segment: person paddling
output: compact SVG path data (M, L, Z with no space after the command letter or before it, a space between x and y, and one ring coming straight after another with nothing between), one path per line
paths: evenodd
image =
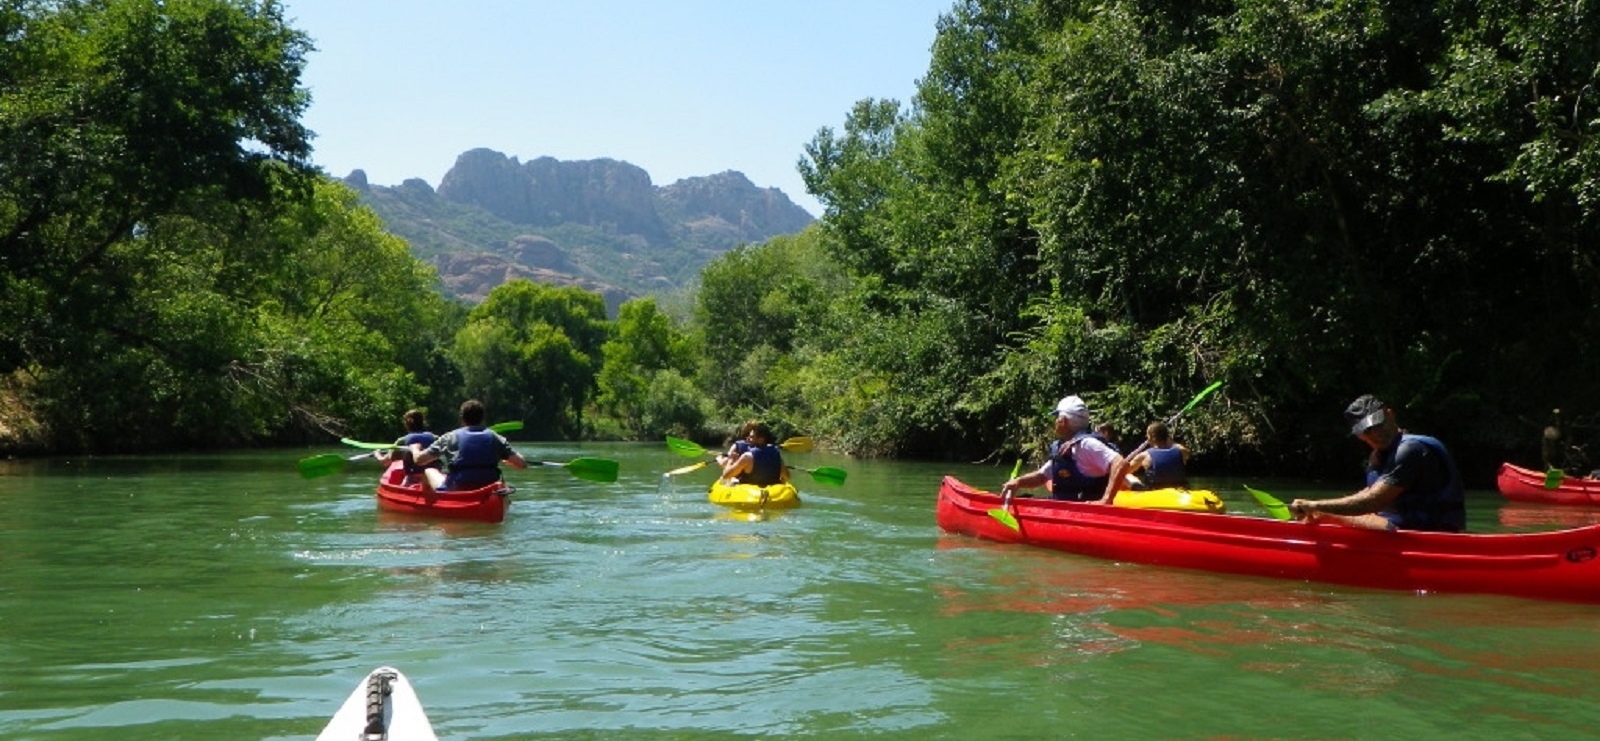
M503 461L518 469L525 469L528 464L522 455L513 450L504 437L484 426L486 411L482 401L469 399L461 405L459 415L463 426L442 435L425 448L418 444L410 445L414 462L422 466L441 459L447 461L448 473L441 472L436 468L425 468L428 489L468 490L479 488L501 479L499 463Z
M1002 486L1002 494L1009 496L1019 489L1049 487L1052 500L1097 501L1107 487L1110 472L1122 465L1123 457L1112 445L1091 429L1090 412L1085 402L1077 396L1070 395L1060 400L1054 411L1056 440L1051 444L1048 458L1041 468L1006 481Z
M1187 448L1173 440L1169 428L1164 421L1156 421L1147 426L1145 446L1126 459L1122 465L1114 469L1108 480L1105 493L1098 503L1110 504L1114 502L1116 492L1128 488L1135 490L1148 490L1166 488L1188 488L1186 465L1190 454ZM1135 478L1131 483L1126 478L1131 476Z
M786 482L790 479L788 469L784 464L780 449L775 443L774 434L766 424L757 422L752 425L747 438L750 446L735 458L727 458L721 476L724 481L765 486Z
M392 454L389 450L374 451L374 456L380 460L386 460L393 454L400 455L404 463L404 484L409 485L416 483L426 468L441 469L440 461L433 461L425 466L416 464L413 456L412 445L419 445L424 448L432 445L438 437L428 429L425 414L420 408L413 408L403 414L402 423L407 433L395 441L395 448Z
M1328 520L1363 529L1461 532L1465 530L1464 490L1458 470L1444 445L1435 438L1407 433L1400 428L1394 411L1373 395L1363 395L1350 404L1344 413L1352 433L1371 448L1367 468L1367 485L1359 491L1340 498L1320 500L1294 499L1288 506L1292 514L1303 521Z

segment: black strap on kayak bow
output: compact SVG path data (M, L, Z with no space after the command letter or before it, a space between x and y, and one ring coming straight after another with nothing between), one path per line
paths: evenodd
M392 692L392 682L397 678L394 672L375 672L368 678L367 689L366 715L367 721L362 737L363 741L384 741L387 737L387 705Z

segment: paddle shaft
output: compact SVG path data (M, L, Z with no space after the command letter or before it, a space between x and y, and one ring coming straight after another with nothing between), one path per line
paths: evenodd
M354 447L372 450L386 450L404 447L393 443L373 443L357 441L347 438L341 438L341 443ZM521 421L508 421L491 425L487 429L502 435L512 432L520 431L524 426Z
M712 456L716 458L719 454L689 440L668 436L667 441L668 447L675 453L687 457ZM837 486L843 483L847 475L842 469L824 467L815 469L809 469L788 465L789 469L807 471L818 483ZM779 447L790 452L807 452L813 448L812 440L807 437L794 437L783 442ZM665 477L691 472L710 464L710 460L677 468L664 473Z

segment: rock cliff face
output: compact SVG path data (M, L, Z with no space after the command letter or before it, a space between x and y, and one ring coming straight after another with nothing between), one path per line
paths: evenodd
M521 165L516 159L485 149L477 149L461 154L438 188L439 197L466 205L476 205L505 220L529 226L554 226L566 223L577 223L641 236L652 242L666 242L668 230L656 208L656 191L647 172L633 164L607 159L566 162L544 156Z
M644 170L629 163L607 159L570 162L543 157L524 163L488 149L475 149L461 154L436 191L423 180L410 179L395 187L371 186L360 169L345 179L379 215L392 232L409 240L415 253L438 268L447 293L477 302L500 283L519 276L557 285L578 285L603 294L613 311L626 298L671 290L692 280L704 264L735 246L802 231L814 218L776 188L758 188L739 172L730 171L656 187Z

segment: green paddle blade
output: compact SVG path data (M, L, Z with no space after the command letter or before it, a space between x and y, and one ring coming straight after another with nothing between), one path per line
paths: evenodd
M987 511L989 515L1012 530L1020 532L1020 525L1012 514L1002 506Z
M813 440L809 437L793 437L784 441L780 446L784 451L801 453L806 452L811 452L814 448Z
M686 457L698 457L709 452L703 447L691 441L679 438L668 436L666 442L669 448L676 454Z
M1219 380L1210 385L1203 390L1188 403L1179 413L1180 415L1192 409L1201 401L1222 385L1223 381Z
M1002 499L1001 506L988 511L989 515L1012 530L1020 532L1020 525L1013 515L1007 508L1010 499L1009 495ZM1010 479L1018 478L1023 461L1018 458L1010 475Z
M1292 520L1293 516L1285 504L1268 493L1246 486L1244 488L1276 519L1285 521Z
M578 458L568 462L558 462L538 461L537 464L542 466L563 467L576 478L603 483L611 483L617 480L619 468L619 463L614 460L594 458Z
M308 479L332 474L342 470L345 460L343 456L331 453L309 457L298 462L298 468L301 475Z
M508 421L489 426L490 430L503 435L508 433L522 430L524 425L522 421Z
M789 468L808 472L816 483L832 486L842 486L845 482L848 473L841 469L829 467L822 467L811 469L792 466Z
M1553 490L1559 488L1564 479L1564 470L1552 468L1547 472L1543 486L1547 490Z

